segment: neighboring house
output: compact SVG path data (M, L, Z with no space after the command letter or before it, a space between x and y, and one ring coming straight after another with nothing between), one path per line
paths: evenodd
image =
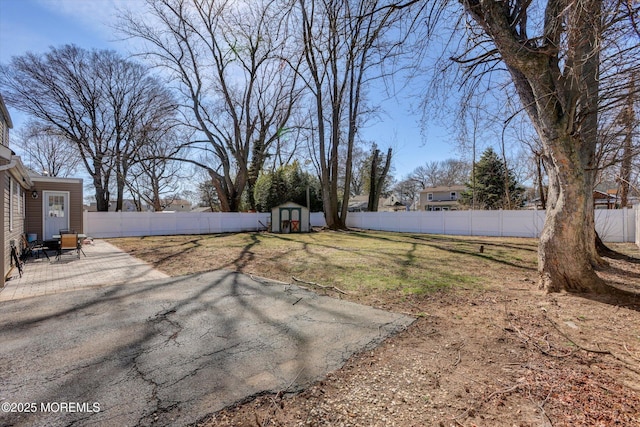
M455 186L447 186L426 188L420 191L420 210L429 211L437 211L458 210L460 206L458 202L460 195L467 187L463 185L457 185Z
M349 198L348 209L349 212L363 212L367 211L368 205L368 195L358 195L356 196L352 196Z
M383 212L390 212L407 211L407 206L401 202L399 198L395 195L393 193L390 197L386 198L382 198L379 200L378 211Z
M0 268L1 279L0 286L13 274L15 266L11 258L11 246L14 245L20 249L22 235L33 234L39 240L51 239L53 235L58 234L60 229L69 229L83 233L82 194L83 188L81 179L56 178L41 176L29 171L9 147L9 130L13 125L3 100L0 94L0 183L3 193L0 203L0 210L2 217L2 234L0 238L0 258L2 262Z
M619 205L619 200L616 194L611 194L608 192L596 190L593 191L594 209L616 209Z
M396 195L392 195L387 198L380 198L378 201L378 211L383 212L406 211L407 207L399 201ZM368 211L368 205L369 195L358 195L349 197L349 203L348 212L364 212Z
M170 201L164 207L164 211L184 212L188 212L192 210L191 202L187 200L181 199L175 199Z
M138 210L135 201L130 199L123 199L123 207L122 212L135 212ZM84 205L84 210L91 212L97 212L97 202L93 202L88 206ZM117 203L114 199L109 201L108 210L110 212L116 212L116 207ZM149 211L148 205L142 208L145 211Z
M609 201L615 200L616 208L621 208L621 199L618 194L619 190L617 189L609 189L605 191L609 197ZM640 203L640 199L633 188L629 193L627 197L627 205L632 207ZM594 200L595 198L595 192L594 194Z

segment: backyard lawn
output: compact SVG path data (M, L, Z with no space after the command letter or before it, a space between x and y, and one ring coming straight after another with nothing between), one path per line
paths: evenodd
M286 282L292 281L292 277L357 293L396 291L405 294L425 294L439 289L484 287L503 282L506 273L514 275L518 279L535 279L537 243L535 239L467 237L390 233L367 231L337 232L325 231L307 234L243 233L189 236L164 236L112 239L112 243L170 275L180 275L218 269L231 269Z
M273 395L261 396L215 414L201 424L207 426L249 425L254 426L340 425L363 426L545 426L640 425L640 298L621 300L605 297L558 294L547 295L537 288L536 239L443 236L361 231L339 232L324 231L298 235L255 233L191 236L167 236L113 239L108 241L173 276L225 268L284 282L293 282L331 296L413 315L418 319L412 326L375 349L353 357L337 372L298 395L289 396L286 390ZM598 273L612 284L640 293L640 263L609 259L610 267ZM633 244L618 244L611 247L640 261L640 250Z

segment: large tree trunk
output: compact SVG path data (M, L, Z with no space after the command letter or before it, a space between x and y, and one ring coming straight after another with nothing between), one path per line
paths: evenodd
M555 149L551 156L552 165L549 169L549 186L545 224L541 235L538 254L540 279L540 286L548 292L558 292L563 290L571 292L590 292L601 293L606 292L608 288L595 272L594 268L604 265L604 261L598 255L595 244L596 240L592 189L594 177L594 170L585 166L591 161L588 151L576 149L579 143L569 136L563 144L554 143L569 149L568 153L560 149Z
M109 208L109 192L104 189L99 178L94 177L94 184L96 204L96 210L99 212L107 212Z
M593 191L597 134L600 50L601 0L589 0L561 2L549 2L545 11L543 40L545 49L530 49L526 9L530 3L507 3L495 0L462 0L468 12L492 39L510 73L522 104L529 116L544 146L545 163L548 167L549 185L545 226L540 240L539 259L540 285L549 292L569 291L603 293L611 290L593 270L604 263L597 253L594 220Z
M377 174L378 159L380 151L374 148L371 163L369 177L369 193L367 210L370 212L377 212L378 210L377 188Z

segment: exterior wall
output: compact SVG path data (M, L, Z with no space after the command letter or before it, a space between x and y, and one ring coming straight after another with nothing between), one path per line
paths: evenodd
M83 198L83 189L82 180L78 179L52 178L38 178L32 177L33 183L32 189L38 192L38 198L33 198L30 190L25 197L27 215L25 227L27 233L37 233L38 239L42 239L44 234L43 215L44 191L64 191L70 193L69 202L69 228L79 233L84 233Z
M8 173L5 171L0 171L0 188L2 188L2 197L0 197L0 212L2 212L2 220L0 252L0 259L2 259L0 270L2 282L2 286L4 286L4 282L10 271L10 252L9 241L7 236L8 230L8 186Z
M12 272L11 261L11 243L13 242L19 251L21 246L21 236L24 232L24 226L26 211L24 200L25 191L32 184L27 171L19 158L9 149L9 131L13 126L12 121L0 94L0 166L4 170L0 170L0 210L2 217L2 222L0 242L0 287L4 286L4 282Z
M6 280L8 275L12 273L11 260L11 241L20 249L21 236L24 232L25 211L24 200L24 190L8 171L0 171L0 181L2 184L2 211L3 215L2 244L2 255L3 264L2 271L2 277Z
M436 187L423 189L420 193L420 210L427 210L435 208L457 209L459 205L457 201L460 197L460 193L465 190L466 186L453 186L449 187ZM455 198L452 198L451 193L456 192ZM430 201L429 199L429 194L433 195Z
M8 135L8 127L4 120L0 120L0 145L2 145L6 147L8 147L9 140Z

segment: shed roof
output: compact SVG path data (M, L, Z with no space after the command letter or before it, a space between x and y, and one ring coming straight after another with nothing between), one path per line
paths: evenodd
M308 208L305 206L303 206L294 202L291 202L289 201L274 207L273 209L276 209L282 207L296 207L301 208L306 210Z

